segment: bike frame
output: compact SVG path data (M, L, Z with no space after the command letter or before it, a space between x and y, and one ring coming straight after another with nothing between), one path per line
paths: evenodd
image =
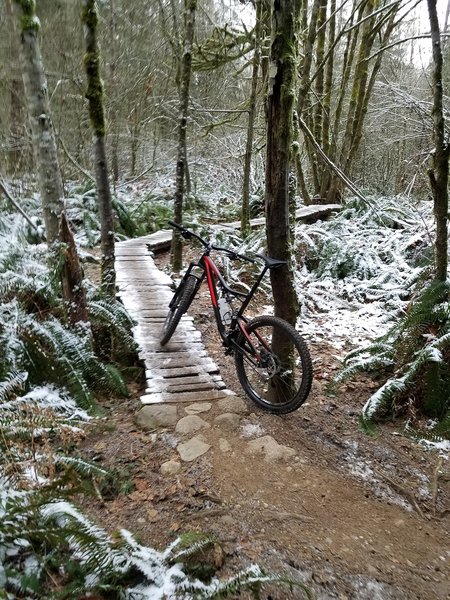
M195 296L205 277L207 282L212 305L219 333L226 347L233 345L235 349L240 347L233 340L233 335L237 327L244 335L254 351L253 345L246 331L244 323L248 320L242 315L253 297L269 267L265 265L250 290L247 294L234 290L228 285L214 262L209 255L210 251L208 248L202 255L198 262L191 262L184 277L186 278L191 275L195 277L198 281L195 291ZM218 285L228 294L241 301L241 306L232 319L229 329L225 327L220 314L218 302ZM195 268L199 268L203 271L199 277L193 272Z

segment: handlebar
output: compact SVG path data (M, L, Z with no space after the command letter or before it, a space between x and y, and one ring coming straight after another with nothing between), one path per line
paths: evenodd
M210 244L199 236L193 232L187 229L180 224L177 223L171 220L167 221L172 227L176 228L181 231L180 232L183 238L187 239L191 239L193 237L200 241L202 245L208 248L210 247Z
M247 261L255 264L255 260L247 256L239 254L233 250L213 245L202 238L195 233L187 229L181 225L171 220L167 221L172 227L177 228L180 232L183 238L187 239L196 238L203 246L209 250L213 250L227 253L231 259L239 259Z

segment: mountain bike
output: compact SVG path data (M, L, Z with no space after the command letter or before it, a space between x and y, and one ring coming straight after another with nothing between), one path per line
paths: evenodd
M238 253L231 249L216 246L179 224L169 220L170 225L178 230L186 240L197 239L203 247L199 260L190 263L174 294L161 332L160 343L162 347L169 342L181 318L189 308L201 285L206 278L217 327L225 348L225 353L234 355L235 366L239 381L246 395L261 408L275 414L285 414L298 409L308 397L312 382L312 363L307 344L293 326L276 316L266 315L248 319L244 313L268 270L282 267L287 262L258 254L253 258ZM248 293L235 290L228 285L218 267L211 257L211 252L224 253L231 259L254 263L260 260L263 264L262 270Z

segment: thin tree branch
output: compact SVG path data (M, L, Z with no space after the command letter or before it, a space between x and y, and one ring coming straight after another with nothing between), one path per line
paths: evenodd
M402 3L402 0L396 0L396 1L382 7L365 16L356 23L342 31L342 35L349 33L354 29L358 27L366 21L370 19L378 14L390 9L396 8L398 4Z
M25 212L13 197L9 191L7 187L5 182L0 177L0 190L3 192L5 196L18 211L33 228L39 233L39 228Z
M386 50L406 42L417 39L426 39L431 38L431 34L423 34L404 38L392 43L381 48L368 57L363 60L368 61L375 57ZM450 33L441 33L441 37L450 37Z
M95 177L81 166L76 160L69 152L62 138L58 137L64 152L71 163L82 173L91 181L95 181Z
M313 134L301 117L299 116L299 123L302 130L310 142L326 164L330 167L347 187L359 198L373 209L375 208L371 203L358 188L325 153L315 139Z

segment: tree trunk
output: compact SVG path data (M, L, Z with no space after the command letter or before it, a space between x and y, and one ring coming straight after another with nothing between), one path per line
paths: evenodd
M333 85L334 69L334 49L336 38L336 18L335 14L336 8L336 0L331 0L330 9L331 14L330 17L328 37L328 47L330 54L327 62L324 89L324 95L323 106L324 112L323 133L324 152L329 153L330 137L330 123L331 101Z
M21 51L24 86L32 132L33 146L37 164L40 193L47 239L51 253L53 269L58 260L59 240L65 244L64 248L70 249L70 259L64 261L64 266L61 272L61 285L68 313L69 322L73 325L80 321L88 321L87 307L81 268L79 264L72 233L64 219L64 207L63 188L57 153L55 137L49 109L46 78L44 72L38 39L39 22L35 14L35 4L27 0L15 0L16 13L21 27ZM78 302L72 302L75 294Z
M97 30L98 18L95 0L83 0L82 20L84 27L84 33L86 48L84 60L87 78L87 88L86 97L89 103L89 111L90 121L93 132L96 182L101 229L101 280L102 290L109 296L115 296L115 254L113 208L109 182L105 143L105 120L103 104L103 91L99 68L99 53L97 41Z
M434 212L436 224L435 259L435 278L439 281L446 281L448 264L448 187L450 146L445 139L445 121L443 107L443 84L442 73L443 63L440 32L435 0L427 0L431 35L434 68L432 81L433 99L432 118L433 116L435 149L433 158L434 168L429 170L429 176L434 202Z
M316 48L316 61L319 66L316 72L315 93L316 104L314 112L313 129L314 136L319 145L323 146L323 129L324 109L323 105L324 95L324 89L325 79L323 61L325 52L326 29L325 25L327 13L327 0L321 0L317 24L318 30ZM319 193L318 189L315 193Z
M186 136L188 112L189 92L191 76L192 56L192 49L194 36L195 18L197 0L185 0L185 32L181 74L180 91L179 126L178 127L178 144L176 174L176 186L174 200L174 220L178 223L182 223L183 217L183 204L186 158ZM181 237L178 233L174 231L172 242L171 257L172 267L175 272L179 272L182 266L182 244Z
M20 65L18 64L19 50L16 21L13 14L10 0L6 0L6 9L8 32L0 42L0 54L5 57L5 66L9 64L9 75L7 78L9 89L10 104L9 107L9 136L7 148L7 163L8 173L14 176L23 172L24 168L28 169L32 168L32 160L30 160L28 149L26 125L27 119L25 105L23 101L24 95L24 90L23 81L20 72Z
M111 166L113 186L115 191L119 176L119 128L120 124L119 111L116 102L112 101L109 113L109 120L110 126L108 134L109 145L111 154ZM117 89L116 63L119 53L116 41L118 37L116 11L115 1L110 0L109 4L110 20L109 24L110 42L112 49L112 57L109 65L110 77L110 85L111 89Z
M60 240L62 244L62 253L64 260L62 283L63 296L68 307L69 322L74 325L81 321L88 322L88 315L85 291L83 283L83 272L78 257L75 241L65 214L64 212L61 217L60 236Z
M288 261L286 266L270 270L274 301L275 315L295 325L299 310L297 297L294 286L291 261L289 217L289 176L291 145L293 140L292 131L293 110L295 95L294 91L296 72L295 40L297 16L289 0L274 0L272 7L272 40L270 56L269 81L267 109L268 120L267 127L266 181L265 195L268 254L272 257Z
M342 64L342 75L338 100L334 115L333 128L334 135L330 138L329 155L331 159L337 161L338 145L338 136L340 129L342 113L344 106L345 95L349 82L353 63L356 53L356 48L359 32L359 28L351 29L347 35L347 41L345 47ZM327 195L327 202L333 202L340 201L341 197L339 189L340 181L330 172L324 175L325 181L323 182L322 193ZM363 11L363 6L359 7L358 14L356 6L357 2L355 0L353 10L348 23L351 28L356 13L357 18L357 22L361 19Z
M243 181L241 217L241 234L246 235L250 230L250 208L249 204L251 167L254 136L254 126L257 109L257 93L259 77L259 73L261 49L261 30L262 0L258 0L256 7L256 21L254 33L254 54L252 62L252 69L251 90L249 102L249 108L246 145L244 160Z
M20 1L15 0L17 7L17 14L20 19L21 27L21 50L23 79L32 134L33 146L38 172L39 185L47 239L48 243L52 244L58 241L61 216L64 210L63 188L57 154L57 150L52 122L49 111L47 83L44 71L38 39L39 23L35 15L34 6L25 0Z
M313 62L313 51L317 33L317 22L320 10L321 0L314 0L311 10L310 20L303 46L303 56L301 61L299 70L300 76L300 81L298 89L297 102L296 107L298 118L302 118L308 106L308 92L310 85L310 75ZM312 201L308 192L306 186L300 152L295 152L295 159L297 178L305 204L310 204ZM306 148L310 161L314 181L317 185L317 175L314 162L314 157L310 151L310 147L306 141ZM306 0L304 0L304 4L302 12L302 23L303 33L306 33L307 13ZM297 127L296 131L300 132Z
M364 98L366 85L368 77L368 63L367 59L370 54L375 38L375 33L373 29L374 16L363 23L359 49L354 74L350 100L347 113L346 128L343 142L340 154L340 165L344 172L348 173L351 164L350 157L350 150L357 123L360 116L361 106ZM368 0L365 10L364 16L366 16L374 11L375 0Z

